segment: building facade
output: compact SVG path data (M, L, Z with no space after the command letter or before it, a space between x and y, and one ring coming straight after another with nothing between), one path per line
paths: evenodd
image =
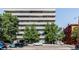
M3 10L6 12L8 12L12 14L13 15L17 16L19 21L18 26L19 24L18 30L19 28L19 32L17 34L17 39L23 39L24 30L26 25L30 26L30 25L34 24L35 25L37 30L40 35L40 39L43 40L45 37L45 35L41 35L44 33L45 26L47 23L47 22L51 24L53 22L55 22L56 10L52 8L7 8Z
M64 43L69 44L76 44L78 42L74 40L73 40L71 36L71 35L74 30L74 29L79 27L79 24L71 24L67 26L64 30L65 35L64 42Z

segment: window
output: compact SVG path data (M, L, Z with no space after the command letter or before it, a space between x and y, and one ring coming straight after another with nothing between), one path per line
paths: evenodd
M16 16L19 17L44 17L42 18L47 17L47 18L50 17L55 17L55 15L51 16L47 15L43 16L33 16L27 15L29 16L22 15L20 16Z
M7 11L5 12L17 13L55 13L57 11L42 11L38 10L40 11Z

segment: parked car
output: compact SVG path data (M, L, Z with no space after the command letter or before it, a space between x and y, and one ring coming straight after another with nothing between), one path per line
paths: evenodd
M25 40L21 40L15 44L15 47L20 47L27 46L27 42Z
M7 49L7 45L3 42L5 41L0 41L0 50L2 50Z
M17 43L16 42L15 47L23 47L23 44L21 43Z
M8 47L13 48L15 48L15 45L13 44L9 44Z
M77 40L75 47L76 50L79 50L79 40Z
M75 47L75 49L79 50L79 44L76 44Z

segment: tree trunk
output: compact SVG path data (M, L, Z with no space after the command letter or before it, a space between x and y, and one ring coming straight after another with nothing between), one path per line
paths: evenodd
M52 43L55 44L55 40L53 40Z

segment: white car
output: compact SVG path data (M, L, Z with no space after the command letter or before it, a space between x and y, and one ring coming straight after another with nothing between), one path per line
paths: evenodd
M42 43L38 43L40 42L36 43L33 43L34 46L42 46L44 44Z

